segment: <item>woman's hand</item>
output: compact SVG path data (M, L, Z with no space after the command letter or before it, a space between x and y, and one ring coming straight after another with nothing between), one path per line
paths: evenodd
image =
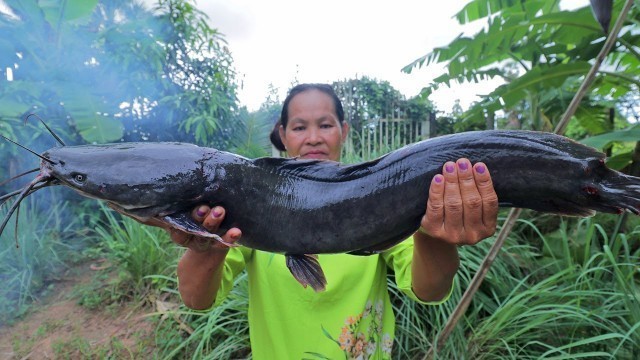
M414 236L414 249L412 267L412 288L417 297L425 301L439 301L446 297L451 288L453 280L459 266L458 245L475 244L495 233L498 209L498 201L486 164L476 163L473 167L467 158L454 162L447 162L443 167L443 174L436 175L431 183L426 212L422 219L420 229Z
M431 183L426 212L422 219L420 231L431 238L457 245L473 245L495 233L498 213L498 199L493 186L488 168L484 163L476 163L473 167L468 159L462 158L454 162L447 162L443 167L443 173L435 176Z
M183 301L187 307L201 310L209 308L214 302L221 283L224 262L228 252L229 247L213 239L191 235L175 229L170 229L171 238L175 243L188 248L183 255L178 264L177 270L178 280L178 289ZM219 206L213 208L203 205L193 209L192 215L195 220L201 223L209 232L216 232L225 217L225 209ZM226 243L233 243L239 240L242 232L237 228L231 228L221 237Z
M228 246L212 239L186 233L176 229L168 228L172 240L179 245L186 247L195 252L206 252L213 251L228 250ZM209 232L214 233L217 231L225 216L225 208L218 206L211 208L205 205L202 205L193 209L192 214L193 219L202 224ZM233 243L239 240L241 236L241 231L237 228L231 228L225 234L221 236L224 241L228 243Z

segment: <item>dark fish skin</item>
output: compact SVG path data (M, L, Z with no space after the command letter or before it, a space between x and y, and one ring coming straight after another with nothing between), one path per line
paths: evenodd
M590 0L591 7L593 12L594 16L600 25L604 33L607 35L609 34L609 30L611 18L612 14L613 0Z
M441 173L444 162L466 157L473 163L484 162L489 168L501 206L516 207L569 215L588 216L596 211L618 213L625 210L640 214L640 179L607 168L604 163L604 154L564 137L548 133L521 131L483 131L462 133L430 139L401 148L373 161L352 165L325 161L267 158L252 160L218 150L177 143L133 143L53 148L42 154L57 164L41 163L41 173L88 196L106 201L121 212L140 220L156 217L196 234L204 234L190 219L190 211L198 204L222 205L227 210L221 233L232 226L242 229L241 244L255 249L289 254L348 253L364 254L375 253L401 241L417 230L426 208L429 185L434 175Z

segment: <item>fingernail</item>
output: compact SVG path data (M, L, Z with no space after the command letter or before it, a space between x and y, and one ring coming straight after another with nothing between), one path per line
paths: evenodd
M445 166L445 170L449 173L453 173L454 171L454 165L452 164L448 164Z
M476 171L480 174L484 174L486 170L486 169L483 165L479 165L476 167Z
M464 162L460 162L459 164L458 162L458 166L460 170L465 171L468 169L468 163Z
M438 175L435 176L434 179L436 183L442 183L443 179L443 176L438 174Z
M215 218L219 218L222 214L222 211L218 209L216 209L212 212L212 216Z
M206 215L206 209L205 211L203 207L199 208L198 207L196 214L201 217L205 215Z

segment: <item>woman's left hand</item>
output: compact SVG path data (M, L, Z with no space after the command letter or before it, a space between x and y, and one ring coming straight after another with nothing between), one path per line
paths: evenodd
M473 245L495 233L498 213L498 199L487 167L483 162L472 165L468 159L462 158L454 162L447 162L443 167L443 173L435 176L431 183L426 212L422 219L420 231L431 238L457 245Z

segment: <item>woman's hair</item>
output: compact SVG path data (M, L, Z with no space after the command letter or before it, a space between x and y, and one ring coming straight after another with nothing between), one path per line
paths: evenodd
M280 117L276 123L270 135L270 139L273 145L280 151L286 151L281 139L279 131L280 126L284 126L285 130L288 123L288 107L290 102L296 95L309 90L318 90L330 96L333 100L336 114L340 124L344 123L344 112L341 100L339 98L332 87L328 84L310 83L305 84L299 84L292 88L289 92L283 103Z

